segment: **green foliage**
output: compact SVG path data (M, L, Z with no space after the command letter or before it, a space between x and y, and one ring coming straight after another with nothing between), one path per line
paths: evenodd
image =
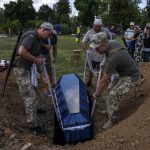
M92 25L94 19L95 18L93 17L98 15L99 1L95 0L81 0L83 1L79 0L75 0L74 4L76 8L79 12L78 20L83 24L81 25L87 26Z
M4 12L8 20L11 21L15 19L18 19L22 26L25 27L25 26L28 21L28 20L32 20L35 19L36 15L35 9L34 9L32 0L19 0L16 2L12 2L11 0L9 4L5 4L4 6L5 8Z
M61 33L64 35L70 34L71 33L71 29L68 24L61 24Z
M133 21L138 22L140 17L140 10L138 6L138 2L140 1L130 0L126 0L122 1L118 0L111 0L110 3L110 16L112 17L113 23L117 23L117 24L121 23L125 28L128 26L130 21Z
M38 15L38 19L45 21L50 21L51 23L53 19L54 21L54 11L51 9L53 8L51 8L47 5L43 5L39 8Z
M43 22L43 20L34 20L35 26L35 28L38 28Z
M59 23L63 23L67 24L71 22L70 21L69 15L71 11L70 4L69 5L69 0L59 0L54 6L54 8L56 20L55 22Z
M35 20L28 20L26 23L26 28L29 29L34 29L35 27Z
M32 20L35 19L36 15L35 9L34 9L32 0L18 0L18 6L17 4L18 8L18 11L17 16L23 26L24 28L26 24L26 23L28 20Z
M147 9L147 15L150 21L150 0L147 2L146 11Z
M103 20L103 24L107 26L109 26L115 24L113 20L109 14L107 15L103 15L102 20Z
M8 32L9 27L13 33L15 33L22 28L24 29L22 30L27 30L31 28L39 27L40 24L45 21L51 22L53 24L57 23L58 24L63 24L62 34L68 34L71 30L74 34L75 32L74 28L75 22L78 22L80 26L81 24L86 30L86 27L92 26L93 21L95 16L101 17L103 21L104 25L108 26L113 25L119 24L121 27L121 25L125 28L127 28L129 24L130 21L134 21L139 24L145 25L150 19L150 0L147 0L147 5L145 9L141 10L139 9L138 4L142 1L140 0L85 0L75 0L74 4L76 8L79 12L79 16L74 18L70 18L70 14L71 10L69 2L69 0L60 0L51 8L47 5L42 5L37 13L35 10L33 6L33 0L17 0L16 2L12 1L11 1L7 4L4 5L4 9L0 8L0 32Z
M69 15L62 15L60 19L61 24L68 24L69 26L70 22L70 18Z
M69 5L69 0L59 0L57 4L57 13L61 15L63 14L67 14L66 15L70 13L71 12L70 3Z
M3 32L4 30L4 28L6 20L5 16L4 11L1 7L0 10L0 32Z
M17 11L16 13L17 7L17 3L12 1L11 0L9 4L4 4L5 10L4 8L4 13L7 19L11 21L17 18Z
M17 19L12 21L9 23L9 27L10 26L12 31L14 32L12 33L16 33L20 30L21 26L21 25L19 21L19 19L18 21Z

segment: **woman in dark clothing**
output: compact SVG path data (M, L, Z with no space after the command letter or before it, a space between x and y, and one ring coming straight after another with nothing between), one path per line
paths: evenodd
M144 47L143 52L143 61L145 62L149 62L150 60L150 25L147 25L146 28L146 32L144 33L143 46Z
M144 35L144 27L141 27L140 25L139 30L139 34L135 43L135 49L134 56L134 60L135 60L137 64L142 61L143 61L142 56L142 46Z
M139 33L138 26L135 26L134 29L134 34L131 40L131 46L130 53L132 57L133 58L134 58L135 46L136 41L138 36L139 36Z

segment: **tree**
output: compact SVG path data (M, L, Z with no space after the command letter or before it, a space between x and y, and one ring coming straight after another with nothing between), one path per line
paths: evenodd
M141 25L145 26L147 22L149 22L150 19L148 17L148 13L146 8L145 8L141 10L141 17L142 21L141 19Z
M5 23L6 21L6 17L5 17L3 8L0 8L0 32L3 32L4 30Z
M35 10L33 6L33 1L31 0L18 0L17 4L17 8L16 13L17 11L17 17L19 21L20 21L23 26L24 28L26 24L29 20L34 20L36 18L36 14Z
M70 3L69 5L69 0L59 0L54 6L53 8L55 12L55 16L58 23L64 23L68 24L69 23L70 25L70 19L69 15L71 12Z
M139 22L139 18L141 17L140 13L141 13L138 5L140 2L140 0L126 0L122 1L118 0L111 0L110 3L110 13L111 11L110 15L113 21L113 23L120 24L120 23L126 28L128 25L129 27L129 22L132 21Z
M61 15L64 14L64 15L68 15L71 11L69 0L59 0L57 4L57 13Z
M11 21L15 19L17 16L17 11L16 13L17 7L17 3L12 1L11 0L9 4L4 4L5 10L4 8L4 13L7 19Z
M30 20L31 20L35 19L36 15L35 9L34 9L33 5L33 1L31 0L19 0L16 2L12 2L11 0L9 4L4 4L5 9L4 12L6 16L8 19L8 21L13 21L14 19L18 19L22 26L25 27L26 23Z
M95 0L81 0L83 1L79 0L75 0L74 4L76 9L79 11L79 15L78 17L79 23L80 21L82 25L87 26L92 25L94 19L95 18L93 17L98 15L99 1Z
M42 5L39 10L38 13L38 19L46 21L53 22L54 18L54 11L51 9L53 8L51 8L47 5Z
M147 4L146 8L147 12L147 15L150 21L150 0L147 0Z

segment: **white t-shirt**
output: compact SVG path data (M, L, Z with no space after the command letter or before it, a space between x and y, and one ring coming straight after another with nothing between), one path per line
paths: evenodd
M134 29L132 29L128 28L125 33L125 35L129 38L133 37L134 33ZM130 42L132 40L128 40L126 39L127 42Z
M102 61L105 55L104 54L100 54L97 52L95 51L97 50L89 49L90 55L90 59L91 61L100 62ZM82 41L83 43L88 44L90 43L92 38L95 33L96 35L96 33L93 29L93 28L87 32L84 37ZM110 31L108 29L104 28L102 28L100 32L102 32L106 33L108 39L112 39L112 35Z

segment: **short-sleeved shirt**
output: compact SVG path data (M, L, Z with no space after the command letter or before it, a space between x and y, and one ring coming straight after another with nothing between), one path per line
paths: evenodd
M134 80L138 80L140 77L140 73L139 69L136 64L135 62L130 55L126 49L116 41L114 40L109 40L109 46L108 53L106 58L106 62L104 72L109 75L111 76L113 74L117 72L118 73L120 77L127 76L131 77ZM113 49L117 49L115 48L119 48L119 50L113 51Z
M83 43L88 44L90 43L92 38L95 33L96 35L96 32L92 29L88 31L85 35L82 41ZM92 49L90 55L91 61L100 62L101 62L104 57L100 54L94 50L92 52ZM100 32L102 32L106 33L108 39L111 39L112 38L112 34L111 33L108 29L104 28L102 28Z
M57 37L54 33L54 35L48 39L43 39L42 42L44 44L53 46L57 44ZM49 50L48 50L44 47L42 46L41 50L41 54L45 55L49 55Z
M131 38L134 34L134 29L128 28L125 33L125 35L129 38ZM131 42L131 40L127 40L126 38L126 42Z
M20 46L23 46L28 49L29 53L34 56L38 56L40 55L41 43L40 39L38 38L37 33L36 31L29 31L25 33L24 33L21 38L19 42L17 50L18 49L19 49ZM26 70L30 71L31 66L33 62L25 59L21 57L17 57L16 64L17 66L22 67Z
M94 31L93 28L87 32L84 37L82 41L84 43L89 44L90 43L93 36L93 35L97 33L97 32ZM108 29L104 28L102 28L100 32L102 32L106 33L107 37L107 38L111 40L112 36L112 34Z

